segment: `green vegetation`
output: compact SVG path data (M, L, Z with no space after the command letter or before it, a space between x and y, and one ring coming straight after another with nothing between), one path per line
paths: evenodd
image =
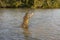
M0 7L3 8L60 8L60 0L0 0Z

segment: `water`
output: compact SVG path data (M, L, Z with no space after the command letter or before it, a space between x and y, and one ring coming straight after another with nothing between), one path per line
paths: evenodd
M60 9L37 9L32 11L31 9L30 12L31 10L34 14L30 19L29 25L28 29L25 29L20 27L23 21L23 18L26 12L24 8L24 10L22 9L0 9L0 40L60 40Z

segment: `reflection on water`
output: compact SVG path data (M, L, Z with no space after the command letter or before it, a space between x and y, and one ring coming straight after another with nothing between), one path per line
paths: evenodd
M25 40L41 40L36 38L31 37L31 32L30 34L29 28L21 28L23 29L24 39Z
M25 39L25 40L29 40L29 39L30 35L29 37L30 33L28 29L27 27L27 29L23 28L24 31L23 32Z

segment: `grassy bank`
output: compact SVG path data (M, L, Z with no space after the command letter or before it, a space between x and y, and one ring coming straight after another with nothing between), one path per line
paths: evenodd
M48 8L60 8L60 0L0 0L0 8L45 8L43 9Z

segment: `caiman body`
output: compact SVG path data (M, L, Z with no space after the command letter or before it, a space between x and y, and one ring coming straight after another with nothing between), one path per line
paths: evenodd
M23 27L24 28L28 28L29 20L32 16L34 14L32 13L29 14L28 11L23 18L22 28Z

